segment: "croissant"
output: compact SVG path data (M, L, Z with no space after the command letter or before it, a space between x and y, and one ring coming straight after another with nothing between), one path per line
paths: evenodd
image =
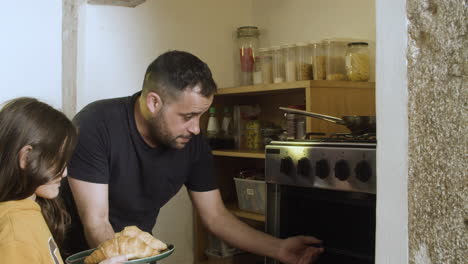
M158 254L167 249L167 245L161 241L155 238L150 234L141 230L135 226L127 226L120 232L115 234L114 238L108 240L101 243L93 253L85 258L84 263L87 264L97 264L105 259L116 256L122 255L126 255L128 260L153 256Z

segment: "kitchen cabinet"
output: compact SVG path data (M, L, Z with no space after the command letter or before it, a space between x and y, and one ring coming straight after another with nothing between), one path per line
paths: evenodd
M280 125L284 113L278 109L279 106L296 105L305 105L306 110L323 114L340 117L347 115L375 115L375 82L317 81L302 81L224 88L220 88L214 99L213 104L218 110L226 106L231 108L235 105L253 105L258 104L261 108L259 120L272 122ZM254 227L263 230L265 216L240 210L237 204L237 197L233 178L238 175L239 171L246 168L264 168L265 149L255 150L231 149L219 149L212 152L214 157L215 167L223 200L227 207L233 214ZM207 243L207 232L200 222L199 217L194 215L194 255L195 263L261 263L262 257L246 254L229 259L219 260L209 260L204 253ZM345 126L339 125L313 118L306 118L306 132L339 133L349 132ZM201 120L201 128L206 127L206 118Z

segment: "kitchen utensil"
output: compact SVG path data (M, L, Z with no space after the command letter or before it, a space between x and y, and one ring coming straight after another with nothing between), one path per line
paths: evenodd
M175 249L174 245L168 245L168 249L157 255L145 258L130 260L122 263L127 264L148 263L152 263L154 262L165 258L172 254ZM88 249L90 250L83 251L72 255L68 257L65 261L66 264L83 264L86 257L92 253L95 249Z
M346 126L351 132L351 133L356 135L368 133L376 133L376 116L357 116L353 115L349 116L343 116L340 118L301 110L283 107L279 107L279 109L288 113L292 113L297 114L308 116L320 119L337 124Z

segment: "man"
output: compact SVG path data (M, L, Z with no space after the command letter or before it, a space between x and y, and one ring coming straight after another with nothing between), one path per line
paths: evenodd
M200 134L200 117L209 109L217 88L207 65L192 54L179 51L171 51L161 55L148 67L141 92L129 97L97 101L85 107L74 119L79 128L79 139L77 147L68 168L69 172L68 182L70 186L65 186L64 194L72 191L76 209L70 195L65 199L70 206L71 211L77 211L79 215L74 215L75 220L80 218L82 223L74 223L69 243L72 252L83 250L89 247L95 247L100 243L113 237L114 233L129 225L136 225L145 231L151 232L161 207L185 185L188 190L193 204L207 229L234 246L248 251L278 259L285 263L310 263L324 250L307 245L321 242L315 238L302 236L285 239L279 239L255 230L237 219L224 206L214 177L211 150Z

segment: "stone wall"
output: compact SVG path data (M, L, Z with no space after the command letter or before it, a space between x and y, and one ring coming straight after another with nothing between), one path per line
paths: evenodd
M467 18L468 2L464 0L407 0L408 28L408 58L409 172L408 186L409 228L409 263L466 263L467 249L468 194L467 165L467 104L468 100L467 85L468 57L467 46Z

